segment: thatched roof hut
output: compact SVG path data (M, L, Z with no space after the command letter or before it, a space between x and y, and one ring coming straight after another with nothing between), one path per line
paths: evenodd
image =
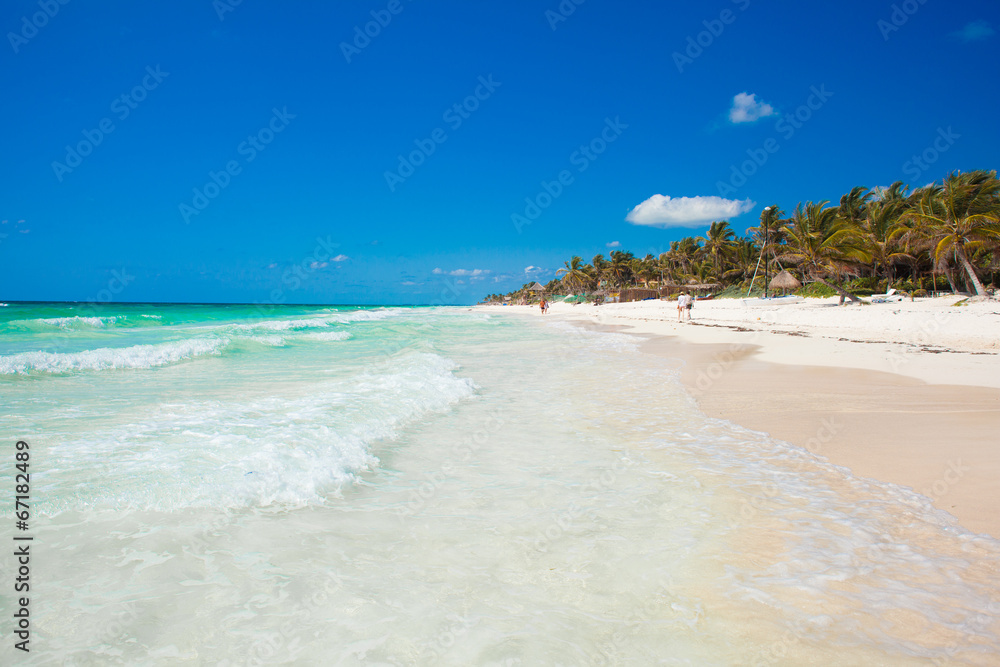
M535 282L526 289L538 292L544 292L546 288L537 282Z
M719 283L702 283L692 282L682 286L684 289L697 291L700 290L712 290L721 288L723 286Z
M654 299L659 297L660 295L658 290L642 288L627 288L622 290L621 289L619 301L624 302L639 301L647 299Z
M769 288L774 289L791 290L800 288L802 286L801 282L797 279L788 270L781 270L769 283Z

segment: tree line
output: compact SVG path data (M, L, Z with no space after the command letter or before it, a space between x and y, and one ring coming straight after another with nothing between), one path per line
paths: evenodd
M548 293L591 294L600 290L619 290L631 287L680 288L694 283L718 285L720 291L733 287L752 289L763 285L761 259L791 272L804 283L820 283L844 298L859 301L856 292L897 287L911 291L934 290L945 283L953 292L964 291L980 296L991 294L1000 272L1000 182L995 171L952 172L941 181L911 190L899 180L887 188L854 187L840 198L839 206L828 201L800 202L787 217L777 204L764 208L759 226L748 228L746 236L738 237L728 221L712 222L705 235L672 241L667 252L639 257L628 251L613 251L607 259L600 253L587 264L580 255L570 258L545 287ZM508 294L489 294L486 303L523 298L530 283Z

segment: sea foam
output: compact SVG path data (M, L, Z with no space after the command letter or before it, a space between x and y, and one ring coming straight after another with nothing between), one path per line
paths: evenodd
M130 424L80 436L53 446L52 461L61 468L84 471L93 482L70 493L53 493L64 501L49 505L47 512L95 507L173 511L188 507L238 507L321 503L360 472L379 463L372 449L375 442L396 437L401 430L426 416L446 412L456 403L472 396L476 387L471 381L454 376L455 362L433 354L408 354L375 371L364 372L342 380L300 385L298 395L259 396L245 401L198 400L157 405L142 415L132 415Z
M25 327L31 329L44 329L54 327L65 330L82 329L102 329L113 325L125 317L118 314L118 316L76 316L52 318L41 318L22 320L11 320L10 325Z
M162 366L201 356L219 354L231 341L227 338L201 338L147 345L138 345L122 348L101 348L70 353L54 353L39 351L28 352L0 357L0 375L28 374L33 372L56 374L77 371L95 371L115 369L140 369Z

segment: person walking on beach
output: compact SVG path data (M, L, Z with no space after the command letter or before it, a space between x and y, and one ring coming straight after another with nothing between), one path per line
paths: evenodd
M543 299L541 299L539 304L541 312L544 316L546 309L546 301L543 297Z
M687 320L690 321L691 319L691 313L693 306L694 299L692 295L685 293L686 299L685 308L687 315Z
M682 317L685 310L686 305L688 297L686 293L682 293L678 295L677 302L678 322L682 321Z

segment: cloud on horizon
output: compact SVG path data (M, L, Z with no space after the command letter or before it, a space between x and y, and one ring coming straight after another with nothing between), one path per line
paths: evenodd
M458 277L475 277L484 276L490 274L491 270L475 269L457 269L449 271L445 271L440 268L436 268L431 272L436 275L446 275Z
M739 216L753 209L756 203L750 200L730 200L715 196L703 196L672 198L664 195L656 194L633 208L626 217L626 221L635 225L664 228L677 227L692 227L711 222Z
M755 122L759 119L775 115L776 111L771 105L757 100L756 95L745 92L742 92L733 97L733 105L729 112L729 120L734 124Z
M994 29L986 20L977 20L967 24L960 30L950 33L951 37L956 38L966 43L985 40L991 37L996 33Z
M606 244L607 249L608 248L617 248L621 246L621 243L618 241L613 241Z

